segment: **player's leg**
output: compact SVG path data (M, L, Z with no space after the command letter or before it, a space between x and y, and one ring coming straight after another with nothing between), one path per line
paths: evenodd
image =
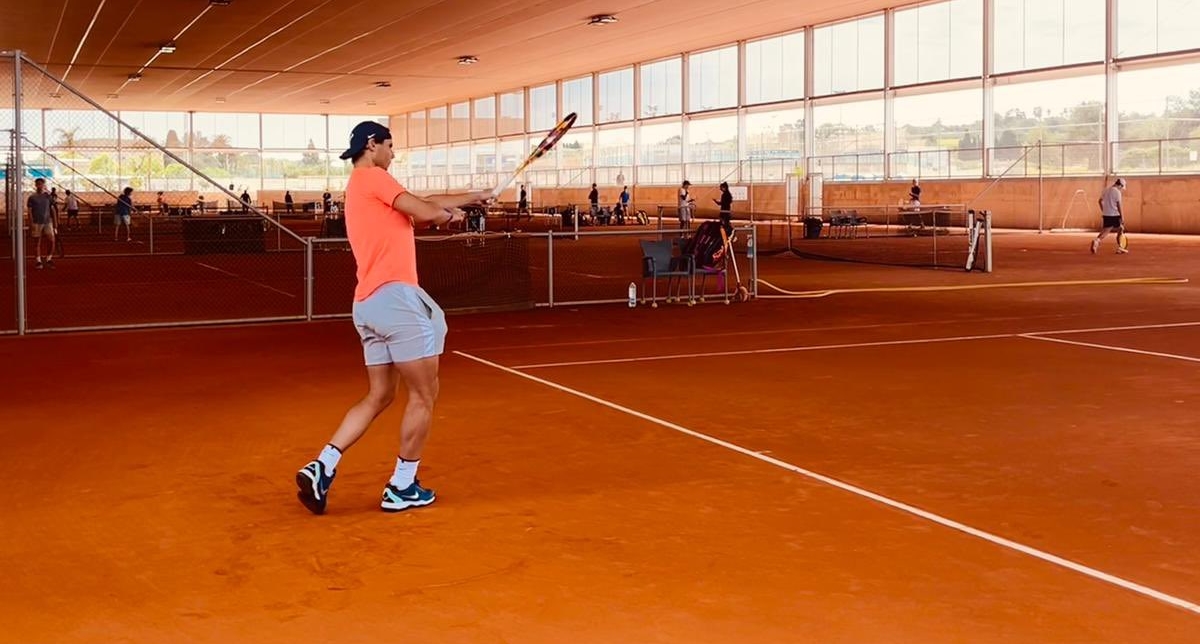
M360 439L375 418L393 402L397 383L386 339L376 331L375 322L384 314L377 299L373 297L364 302L356 302L354 306L354 322L361 339L368 380L368 393L348 410L333 436L317 457L299 470L296 475L299 501L314 514L323 514L327 501L327 496L343 452Z
M439 391L439 357L435 356L395 364L395 370L404 381L408 394L408 398L401 426L400 449L395 469L392 476L384 490L381 502L381 510L392 512L427 505L433 502L436 496L433 490L422 487L417 479L417 470L430 432L434 409Z

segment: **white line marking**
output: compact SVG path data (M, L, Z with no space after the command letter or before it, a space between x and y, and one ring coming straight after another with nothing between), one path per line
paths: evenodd
M1023 333L1009 333L886 341L822 345L808 345L777 348L682 354L669 354L633 357L516 365L514 369L530 369L656 361L678 359L687 359L824 350L939 343L946 342L985 340L1060 334L1067 334L1200 326L1200 322L1175 323L1080 329L1055 330Z
M667 354L663 355L578 361L516 365L513 369L532 369L558 367L655 361L663 360L734 356L824 350L918 344L1008 338L1015 334L995 334L993 335L961 336L938 338L821 345L795 346L791 347L682 354Z
M758 298L769 299L794 299L821 298L836 294L889 293L920 292L940 292L1010 288L1105 285L1150 284L1182 284L1190 282L1185 278L1148 277L1144 278L1126 278L1103 280L1081 280L999 283L927 286L855 288L806 291L790 291L760 278L757 282L783 294L771 295L760 294Z
M790 463L690 429L542 378L537 377L460 351L454 351L455 354L493 368L537 383L681 433L772 465L943 526L1093 578L1200 615L1200 605L1145 586L970 526L879 494L806 469Z
M1141 350L1124 347L1098 344L1067 340L1058 338L1046 337L1030 334L1023 334L1018 337L1034 340L1107 350L1111 351L1166 358L1185 361L1200 363L1200 358L1173 354Z
M229 271L207 264L200 262L196 262L198 265L212 270L247 282L286 296L292 298L296 297L294 294L286 292L263 283L250 279Z

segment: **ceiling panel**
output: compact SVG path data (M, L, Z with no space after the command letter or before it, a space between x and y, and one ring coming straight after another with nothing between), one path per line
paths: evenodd
M593 0L231 0L230 6L210 6L207 0L47 0L37 3L0 0L6 20L0 26L0 48L25 50L32 59L68 76L66 80L110 108L131 109L389 114L629 64L879 10L897 0L747 0L737 5L724 0L611 0L601 5ZM587 18L594 13L613 13L620 22L602 27L587 27ZM177 36L175 54L157 55L158 46ZM460 55L476 55L481 62L466 68L455 63ZM27 100L49 102L50 97L27 93ZM141 70L142 80L129 83L128 76ZM391 88L376 89L376 81L390 81Z

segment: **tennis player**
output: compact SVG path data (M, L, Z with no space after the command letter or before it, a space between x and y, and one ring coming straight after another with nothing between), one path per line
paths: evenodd
M1091 253L1096 254L1102 241L1110 232L1118 233L1124 228L1123 219L1122 193L1126 186L1126 180L1119 177L1113 184L1104 191L1098 203L1101 209L1102 219L1102 227L1100 233L1091 243ZM1128 250L1117 245L1117 254L1128 253Z
M420 225L446 225L464 219L460 207L488 200L490 192L420 197L408 192L387 170L394 156L390 131L379 123L368 121L355 125L342 159L351 159L354 165L345 190L347 235L357 264L357 282L353 305L353 320L361 339L369 383L369 393L346 413L343 421L319 455L297 472L298 498L313 514L323 514L341 455L365 434L373 420L393 402L400 381L407 387L408 398L400 429L400 449L393 475L382 493L381 510L392 512L428 505L435 501L435 493L418 482L417 471L431 425L432 413L439 389L438 369L447 329L443 311L418 284L414 229Z

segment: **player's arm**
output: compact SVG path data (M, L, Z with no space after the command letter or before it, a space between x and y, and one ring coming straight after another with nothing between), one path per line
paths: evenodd
M392 205L394 209L410 216L415 223L435 225L444 225L457 221L462 221L463 213L454 206L445 206L441 205L431 198L423 198L408 192L401 192L394 200Z
M451 194L433 195L424 198L444 208L460 208L464 206L483 203L490 199L491 195L491 191L476 191L458 194Z

